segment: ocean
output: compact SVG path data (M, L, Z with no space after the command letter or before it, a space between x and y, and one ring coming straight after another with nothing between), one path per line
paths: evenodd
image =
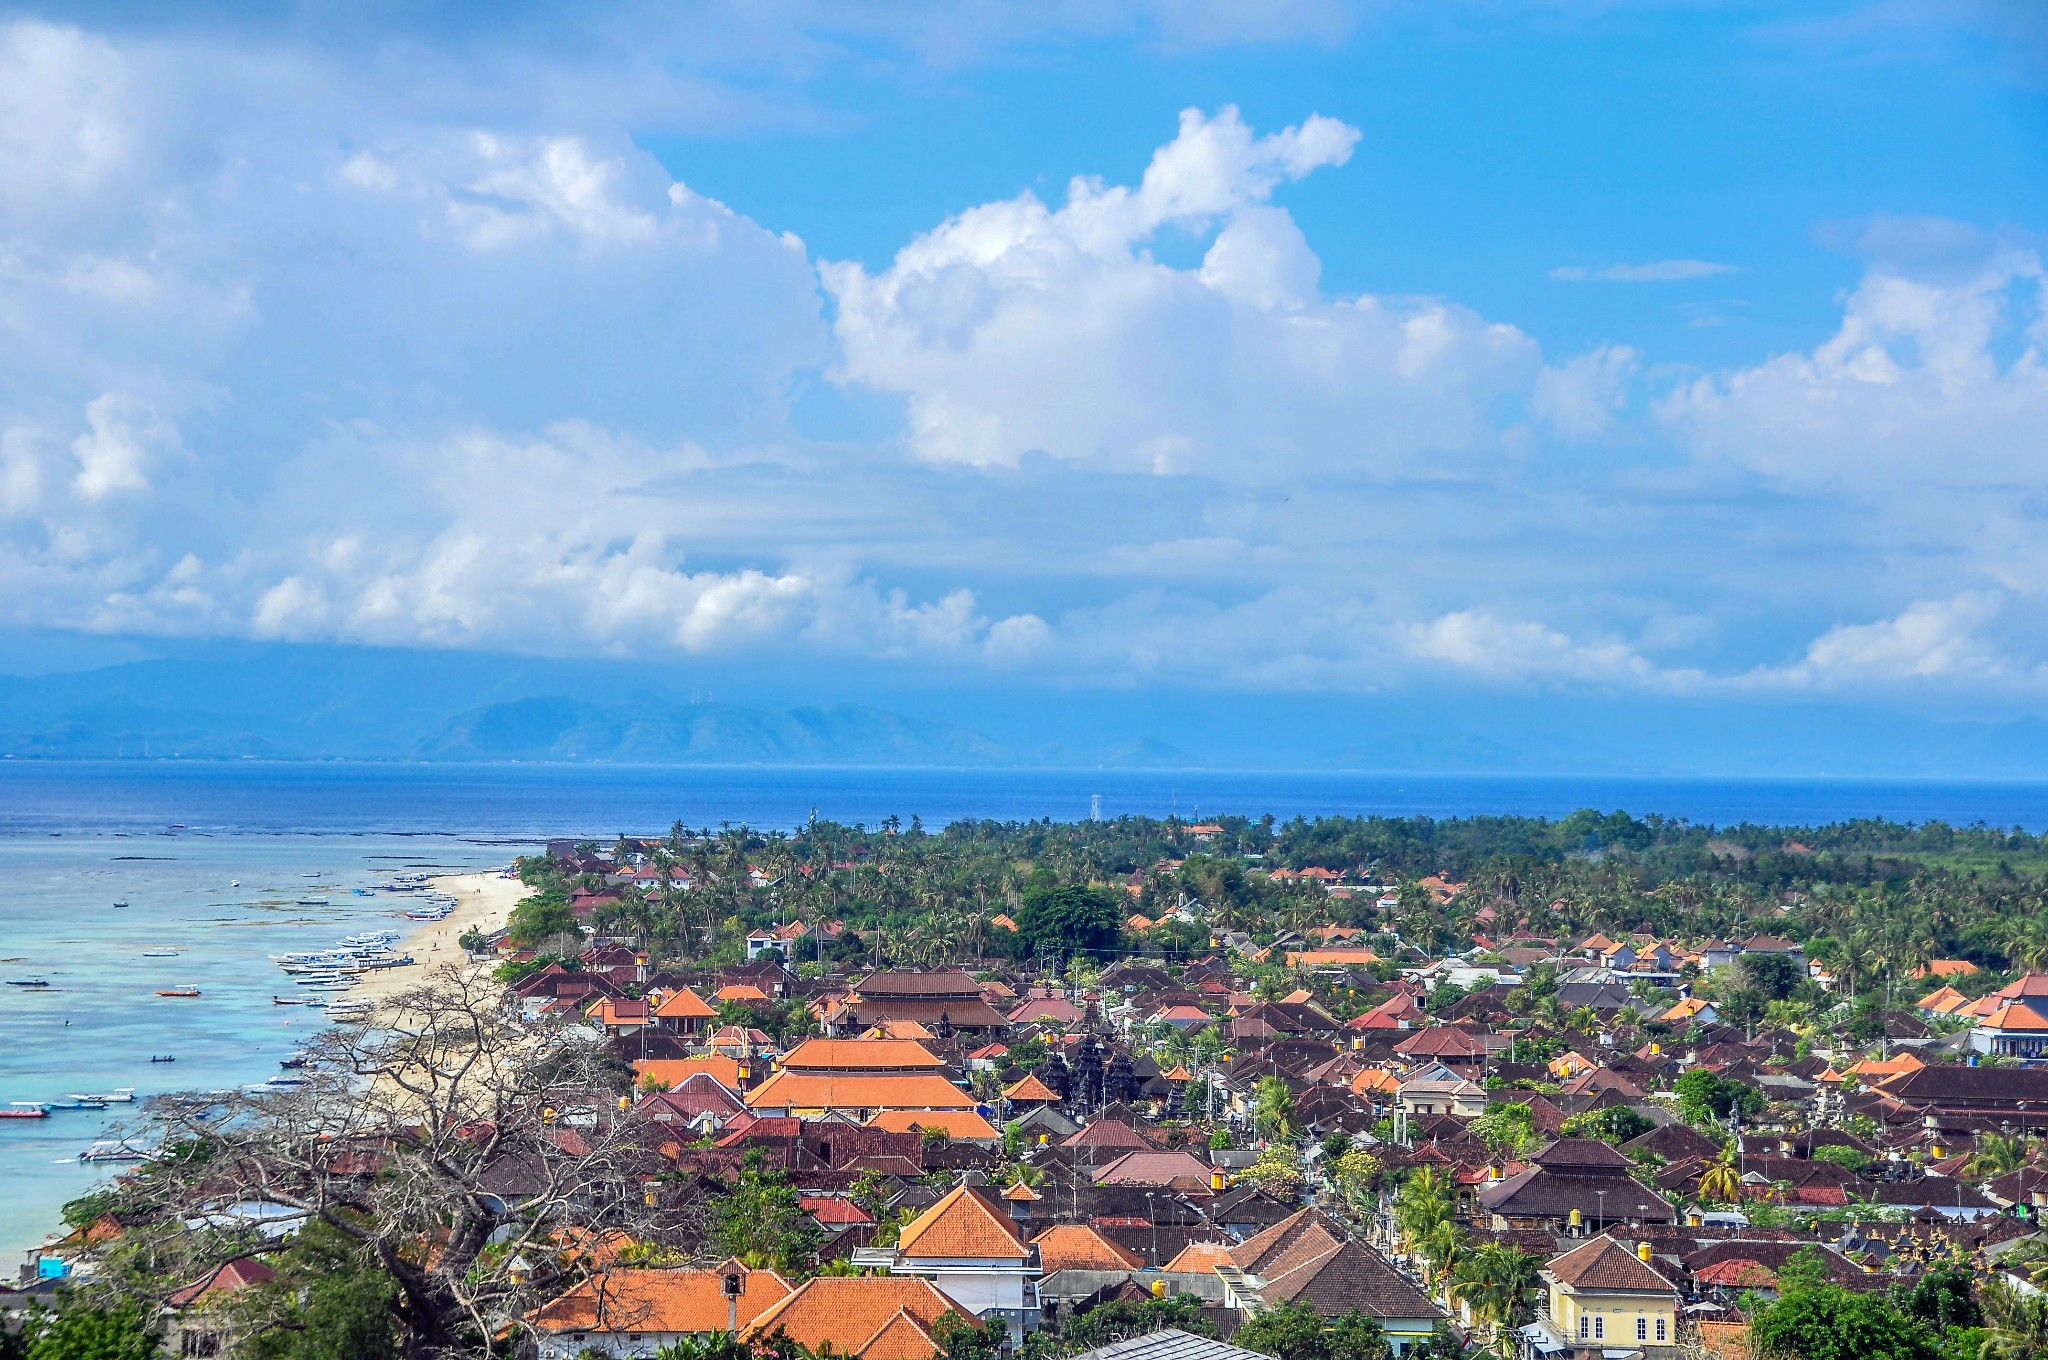
M50 762L0 760L0 978L48 977L47 991L0 986L0 1104L135 1087L139 1097L172 1089L217 1089L269 1078L313 1021L305 1009L271 1004L284 985L269 956L322 946L363 929L403 927L393 897L355 894L398 873L499 867L549 837L663 832L672 822L793 829L813 815L874 825L892 813L936 828L953 819L1082 819L1099 797L1101 815L1382 815L1561 814L1586 806L1720 823L1820 824L1864 816L2048 829L2048 782L1612 778L1196 771L838 769L308 763ZM0 1270L57 1225L59 1208L103 1174L76 1159L123 1111L56 1113L46 1121L0 1121ZM204 993L198 1000L158 998L155 989L191 983ZM181 950L175 958L143 957L162 947ZM175 1054L176 1064L149 1064L152 1054Z

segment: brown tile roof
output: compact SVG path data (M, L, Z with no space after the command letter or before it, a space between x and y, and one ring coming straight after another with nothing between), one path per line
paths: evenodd
M1671 1282L1637 1257L1633 1249L1604 1234L1552 1260L1544 1268L1562 1283L1574 1289L1667 1294L1674 1290Z
M1186 1151L1130 1151L1097 1169L1091 1177L1097 1186L1131 1185L1138 1186L1163 1186L1184 1191L1207 1191L1211 1188L1212 1168Z
M250 1257L242 1257L222 1264L200 1280L171 1294L166 1301L170 1307L181 1309L216 1296L230 1294L273 1278L275 1272L262 1262Z
M897 1246L903 1257L924 1257L1023 1260L1029 1256L1028 1244L1006 1211L996 1202L964 1184L954 1188L902 1229Z

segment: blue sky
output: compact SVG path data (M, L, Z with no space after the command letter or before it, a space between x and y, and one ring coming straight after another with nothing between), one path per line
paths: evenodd
M1680 703L1848 703L1991 717L2043 712L2048 691L2048 312L2048 25L2033 4L1976 2L1384 4L786 4L442 10L82 5L11 11L0 27L0 627L139 645L254 639L641 658L828 696L854 674L977 689L1609 696Z

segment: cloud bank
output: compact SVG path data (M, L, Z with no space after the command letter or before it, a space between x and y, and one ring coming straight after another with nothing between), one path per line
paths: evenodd
M636 127L802 121L728 83L603 46L595 61L521 56L534 97L511 102L504 54L436 51L425 67L277 43L129 33L15 19L0 26L0 621L87 629L683 658L742 654L819 670L851 661L1089 684L1364 690L1444 684L1678 694L1864 693L2035 702L2042 692L2048 437L2044 271L2031 239L1935 221L1876 221L1850 245L1862 261L1830 330L1799 348L1702 369L1621 338L1559 350L1533 328L1451 297L1333 289L1288 196L1313 179L1356 174L1366 139L1401 135L1314 113L1262 130L1231 106L1186 109L1142 165L1078 167L1062 188L956 204L879 261L821 260L789 227L704 195L641 146ZM1062 33L1150 25L1181 43L1269 41L1218 9L1167 6L1101 20L1080 9L1046 20ZM1653 284L1731 276L1737 265L1678 258L1555 269L1560 281ZM939 70L971 61L1011 31L993 21L942 52L903 27L888 38ZM802 413L821 393L883 413L881 431L819 433ZM781 13L786 66L843 59L810 22ZM1349 16L1308 4L1268 16L1287 35L1338 32ZM733 32L692 27L691 39L742 64L766 60Z

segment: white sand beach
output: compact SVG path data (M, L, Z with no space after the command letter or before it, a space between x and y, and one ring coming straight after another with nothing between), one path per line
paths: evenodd
M377 1002L422 983L429 974L447 964L462 964L466 959L458 939L473 926L488 933L504 926L514 905L532 890L525 884L496 870L433 878L431 887L454 897L457 906L449 916L439 921L406 923L412 927L399 947L418 961L414 967L382 970L368 974L347 996Z

